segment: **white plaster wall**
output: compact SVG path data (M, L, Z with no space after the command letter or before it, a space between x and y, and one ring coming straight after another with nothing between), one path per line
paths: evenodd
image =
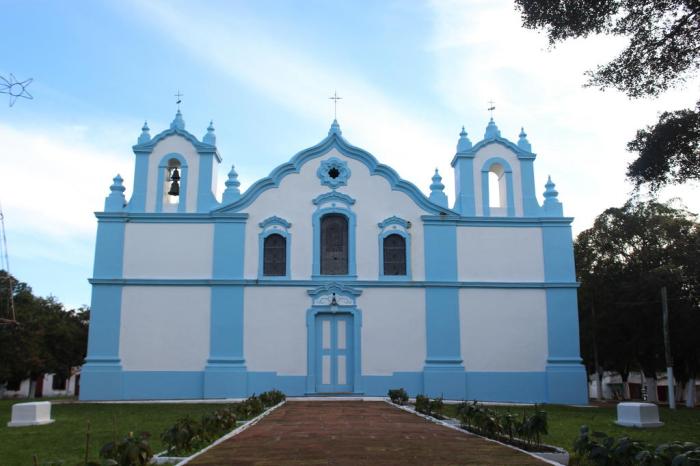
M363 294L358 298L357 303L362 312L362 375L389 375L398 371L422 371L426 357L425 296L424 290L420 288L399 289L395 288L371 288L363 290Z
M248 371L272 371L282 375L306 375L307 357L307 342L306 311L310 307L311 301L306 288L296 287L246 287L244 291L244 351Z
M543 252L541 232L539 228L479 227L457 227L458 275L460 281L498 281L502 282L519 281L544 281L544 269Z
M202 371L209 356L210 338L210 309L211 293L208 287L124 287L122 295L120 338L120 356L124 371Z
M125 278L208 278L212 277L213 257L213 224L149 223L127 223L125 231L123 274Z
M155 212L158 182L159 165L164 156L171 153L177 153L184 157L188 166L187 177L186 212L196 212L196 203L198 187L199 167L199 156L193 145L186 139L179 135L173 135L165 138L156 145L149 157L148 170L148 179L146 201L146 212ZM182 179L179 184L182 188Z
M392 191L389 182L380 175L371 176L369 169L362 163L344 156L334 149L327 153L308 162L301 168L300 173L287 175L277 189L270 189L261 194L254 203L244 211L250 215L246 229L245 278L254 278L258 277L259 231L259 222L273 215L281 217L293 224L289 231L292 235L291 274L293 279L308 279L312 273L313 251L313 237L312 216L316 208L311 201L319 195L332 191L329 187L321 185L316 173L321 161L334 156L347 162L351 175L346 186L340 187L337 191L349 195L357 201L351 208L356 215L356 261L358 278L362 280L376 280L379 274L378 223L393 215L410 220L412 279L424 280L423 228L419 217L425 214L408 195L398 191Z
M547 357L546 299L544 290L490 289L470 289L460 289L460 315L461 351L466 371L482 371L497 372L544 371Z
M516 154L501 144L495 143L486 146L479 150L475 156L474 161L474 184L475 190L476 212L476 216L483 216L482 199L482 175L481 170L485 162L493 157L500 157L507 161L511 166L512 172L514 195L515 216L523 216L521 172L519 161ZM505 201L503 205L508 205ZM505 215L505 211L501 214Z

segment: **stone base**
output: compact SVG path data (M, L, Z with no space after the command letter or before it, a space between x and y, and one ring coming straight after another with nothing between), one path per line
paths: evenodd
M29 403L20 403L12 405L12 416L11 421L6 425L9 427L13 427L32 426L49 424L55 422L51 417L51 402L31 402Z
M650 403L626 402L617 404L617 420L615 423L620 426L645 428L662 426L664 422L660 422L659 417L658 406Z

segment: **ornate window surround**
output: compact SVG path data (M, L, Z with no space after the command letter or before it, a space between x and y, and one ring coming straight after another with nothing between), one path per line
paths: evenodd
M379 260L378 262L379 280L394 281L399 281L410 280L412 275L411 268L411 236L408 230L411 228L411 222L405 220L397 216L392 216L377 224L380 229L378 239L378 250ZM384 240L388 235L397 234L401 236L405 239L406 247L406 275L384 275Z
M258 279L263 280L287 280L291 278L291 268L290 264L291 252L291 234L289 230L293 224L280 217L276 216L272 216L259 223L259 227L262 229L259 234L259 250ZM285 238L286 244L285 275L268 276L264 275L264 244L266 237L273 234L278 234Z
M312 217L313 233L313 246L312 279L352 280L357 278L356 265L356 216L350 207L355 204L355 200L349 196L335 191L331 191L320 195L312 201L317 208ZM343 215L348 219L348 275L321 275L320 270L320 265L321 219L325 214L335 213Z
M331 158L321 161L319 168L317 170L317 175L321 181L321 184L329 187L335 190L339 187L347 185L347 181L351 175L351 171L348 167L346 162L336 157L331 157ZM337 170L337 174L334 178L328 173L333 169Z

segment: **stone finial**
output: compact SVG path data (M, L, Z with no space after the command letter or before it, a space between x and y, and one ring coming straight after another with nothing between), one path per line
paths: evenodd
M543 194L545 199L543 207L545 216L563 216L563 208L562 204L558 199L558 192L555 188L555 184L551 181L551 176L548 176L548 180L545 186L546 190Z
M484 139L494 139L501 136L500 130L499 130L494 121L493 118L490 118L489 122L486 128L484 136Z
M170 125L170 128L173 129L181 130L185 130L185 122L183 118L180 110L178 109L174 119L173 120Z
M228 178L225 184L226 188L223 194L223 203L227 204L235 201L240 198L240 183L238 180L238 175L235 169L235 166L232 165L231 169L228 174Z
M207 128L207 133L204 135L203 140L204 143L209 144L215 146L216 144L216 137L215 130L213 126L213 121L209 121L211 122Z
M448 202L447 196L444 192L445 185L442 182L442 178L439 174L437 167L434 174L432 178L432 183L430 186L431 192L429 198L432 202L441 206L447 208Z
M341 130L338 122L335 118L329 130L328 134L330 137L333 133L339 136L343 135Z
M123 179L118 173L113 179L113 183L110 187L110 193L105 200L105 211L121 211L126 204L126 200L124 195L125 189L123 185Z
M145 121L140 135L137 140L137 143L140 144L146 143L150 141L151 139L150 132L149 134L150 129L148 126L147 121Z
M465 130L464 125L459 135L459 140L457 146L457 153L463 153L468 151L472 148L472 144Z
M531 145L527 139L527 135L525 132L523 127L521 127L521 130L519 134L518 144L517 142L518 147L529 152L531 152Z

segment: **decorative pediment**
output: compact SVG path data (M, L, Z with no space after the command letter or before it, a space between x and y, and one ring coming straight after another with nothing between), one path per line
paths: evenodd
M378 224L379 228L383 229L392 225L396 225L408 230L411 226L411 222L396 216L392 216L384 220Z
M342 307L351 306L355 306L356 298L362 294L361 290L340 283L335 282L322 285L312 290L306 291L312 298L312 306L337 306Z
M318 206L326 203L339 202L344 204L348 207L355 204L355 199L345 194L335 191L330 192L326 193L320 195L313 200L313 204Z
M321 181L321 184L335 189L341 186L345 186L351 174L346 162L336 157L332 157L328 159L321 161L320 165L317 171L317 175Z
M259 227L265 229L270 226L279 226L285 229L289 229L291 227L291 223L280 217L276 216L272 216L264 220L259 223Z

